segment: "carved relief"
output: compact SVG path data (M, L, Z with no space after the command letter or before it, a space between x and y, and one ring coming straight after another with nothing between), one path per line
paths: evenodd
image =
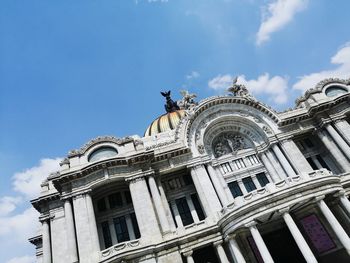
M236 154L238 150L246 149L249 148L248 143L244 137L238 134L237 134L230 132L224 132L226 133L222 133L217 137L213 140L212 149L216 158L230 153Z

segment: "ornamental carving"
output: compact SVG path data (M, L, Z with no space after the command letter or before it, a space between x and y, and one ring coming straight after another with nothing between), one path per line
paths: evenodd
M243 136L229 132L225 132L227 133L222 133L217 137L213 140L212 147L215 157L218 157L231 153L235 154L240 150L249 148L248 144L246 140Z

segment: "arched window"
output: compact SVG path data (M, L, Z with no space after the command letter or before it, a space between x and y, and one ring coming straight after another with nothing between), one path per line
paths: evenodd
M113 157L117 155L118 153L118 152L115 148L111 147L102 147L100 148L99 148L92 153L90 155L88 159L89 162L94 162L98 161L102 159Z
M332 97L347 93L348 92L346 88L336 85L335 85L328 87L325 92L325 93L328 97Z

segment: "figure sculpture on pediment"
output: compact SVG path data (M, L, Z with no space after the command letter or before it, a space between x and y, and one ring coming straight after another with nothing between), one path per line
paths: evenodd
M194 100L197 96L196 94L190 93L186 90L181 90L180 93L182 95L182 99L177 102L177 103L181 110L182 109L188 110L188 109L192 108L197 105L197 101L196 103Z
M215 156L218 157L222 156L229 153L235 154L240 150L244 149L249 148L249 147L245 139L241 135L232 133L230 132L226 132L224 133L223 133L213 140L213 151Z

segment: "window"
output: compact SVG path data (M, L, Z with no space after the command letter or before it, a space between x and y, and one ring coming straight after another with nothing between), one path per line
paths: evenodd
M254 182L253 182L251 177L247 177L242 180L242 181L247 191L248 192L252 192L250 191L256 190L256 186L255 186Z
M265 173L260 173L256 175L257 179L258 179L259 183L261 186L262 187L263 187L269 183L269 181L266 176Z
M347 93L348 91L343 87L336 85L334 85L332 86L328 88L327 88L325 92L328 97L331 97Z
M126 201L127 204L131 204L132 202L132 200L131 195L129 191L128 191L124 192L124 193Z
M117 238L118 242L122 242L130 240L130 239L126 222L125 216L121 216L119 217L113 219L113 220L115 228Z
M118 154L117 150L111 147L102 147L96 150L91 154L90 155L88 159L89 162L95 162L105 158L109 158L117 155Z
M318 160L322 167L330 171L331 169L329 167L320 155L317 155L316 158Z
M188 205L187 202L186 197L184 197L182 198L174 200L176 201L176 205L180 216L184 226L191 224L194 222Z
M192 201L198 216L199 220L201 220L201 221L205 219L205 215L204 214L200 203L198 198L197 194L193 194L192 193L191 198Z
M105 248L107 248L111 246L112 246L111 234L110 233L109 225L107 221L101 223L102 229L102 231L104 243Z
M228 183L228 186L234 198L239 197L237 196L242 196L243 194L237 182L236 181L234 182Z
M309 163L313 170L318 170L318 167L317 166L311 157L305 159L309 162Z
M183 178L185 185L193 185L193 181L191 175L192 174L187 174L183 176Z
M106 211L106 205L105 200L106 199L102 198L98 200L97 205L98 211L101 212Z
M108 196L110 208L121 207L123 205L122 198L121 194L119 193L115 193L113 194L112 194Z
M314 146L314 145L310 139L309 138L305 138L307 139L304 139L304 141L308 148L313 148Z
M140 233L136 217L135 213L131 213L130 215L132 223L135 236L136 239L140 238L141 234L140 236Z

